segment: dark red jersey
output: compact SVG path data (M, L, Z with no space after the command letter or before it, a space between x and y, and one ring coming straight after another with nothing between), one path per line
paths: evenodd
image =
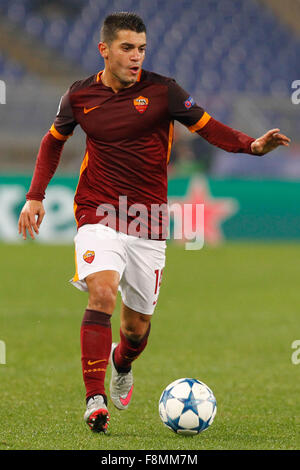
M189 128L190 132L197 132L209 141L228 151L251 153L250 144L254 139L219 123L209 116L175 80L142 69L138 81L132 86L116 93L101 82L101 72L74 83L62 97L56 118L50 130L51 136L63 143L73 132L78 123L86 134L86 150L80 172L80 176L74 200L74 210L78 227L90 223L95 223L105 220L103 209L107 207L114 208L117 219L116 229L121 231L139 214L133 210L128 212L128 208L146 207L150 219L142 223L141 236L155 232L154 238L165 238L165 230L168 216L164 209L153 214L152 206L165 208L167 204L167 166L169 161L173 137L174 120L178 121ZM28 195L28 200L38 193L35 176ZM127 201L126 212L120 211L120 197ZM121 223L126 218L128 224Z

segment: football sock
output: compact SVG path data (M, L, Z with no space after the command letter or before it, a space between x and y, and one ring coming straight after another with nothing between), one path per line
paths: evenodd
M81 357L83 377L86 390L86 399L96 395L102 395L107 404L107 399L104 386L106 370L110 354L112 341L111 318L110 314L89 309L86 309L82 320L80 336L81 342Z
M118 372L130 372L132 362L141 354L147 345L148 339L150 332L151 324L149 324L148 330L140 342L133 341L124 335L120 328L120 342L114 351L114 358L113 356L115 366Z

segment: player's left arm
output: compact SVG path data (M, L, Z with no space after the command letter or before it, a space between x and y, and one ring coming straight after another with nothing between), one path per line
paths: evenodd
M251 143L251 150L254 155L264 155L275 149L280 146L284 146L288 147L291 141L288 137L280 133L280 129L276 128L269 131L260 137L255 140Z
M193 126L189 127L191 132L196 132L210 143L226 151L234 153L245 153L260 156L264 155L275 149L281 145L288 146L290 143L290 139L286 136L280 133L280 129L274 129L270 130L259 138L255 139L240 131L232 128L218 121L211 117L208 118L202 127L201 122L203 118L202 118Z
M238 130L232 128L211 117L208 113L195 102L193 98L174 81L170 81L168 85L168 97L169 111L172 119L176 119L183 124L193 133L195 132L211 144L220 148L228 152L237 153L243 153L262 156L282 145L287 147L290 143L290 139L283 134L281 134L279 129L270 129L267 133L256 139Z

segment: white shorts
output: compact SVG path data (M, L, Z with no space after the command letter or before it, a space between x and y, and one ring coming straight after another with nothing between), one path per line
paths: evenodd
M107 270L113 270L118 272L120 276L119 290L123 301L126 306L140 313L152 315L154 311L158 298L165 260L166 241L139 238L122 233L100 224L87 224L81 227L74 238L75 246L75 254L76 272L71 282L74 286L83 291L88 290L85 278L92 273Z

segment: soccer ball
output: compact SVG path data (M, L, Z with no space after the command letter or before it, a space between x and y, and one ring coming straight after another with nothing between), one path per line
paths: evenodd
M212 423L216 414L217 409L216 400L212 391L206 384L196 379L188 378L181 378L169 384L162 393L159 400L159 415L164 425L176 433L186 435L196 435L207 429Z

